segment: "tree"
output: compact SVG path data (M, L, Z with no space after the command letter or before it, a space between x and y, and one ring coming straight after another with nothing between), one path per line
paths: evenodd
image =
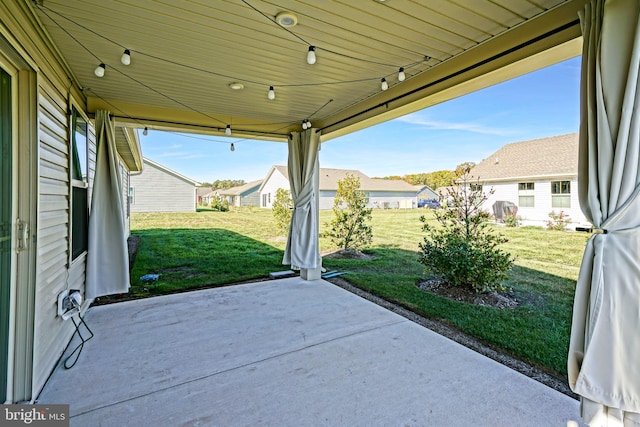
M471 161L467 161L460 164L456 167L456 172L460 174L464 174L466 172L465 171L473 169L476 165L476 163Z
M290 225L292 216L293 203L290 191L285 189L279 188L275 194L274 201L272 207L272 211L276 224L277 229L280 234L285 236L288 235Z
M212 190L223 189L228 189L233 187L240 186L245 184L245 180L233 180L228 179L224 180L217 180L215 181L211 184Z
M427 223L424 215L420 219L423 223L423 230L428 234L419 245L421 252L419 261L426 266L427 270L454 286L470 287L477 292L485 292L505 289L501 283L505 278L514 261L512 256L497 246L508 241L501 234L494 234L487 221L490 215L480 207L488 197L479 188L478 181L474 186L469 167L457 172L459 184L446 192L446 204L443 209L433 211L441 227L435 227Z
M333 243L343 250L354 249L358 250L370 244L372 240L372 228L369 223L372 217L372 209L366 207L368 199L364 192L360 191L360 178L347 174L344 179L338 182L338 187L334 201L333 211L334 215L334 219L328 224L329 230L324 235L330 237Z

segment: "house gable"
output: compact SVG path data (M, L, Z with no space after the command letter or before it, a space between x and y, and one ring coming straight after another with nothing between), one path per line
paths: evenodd
M143 162L145 166L142 173L131 176L130 183L132 195L131 212L194 212L196 208L196 188L197 182L182 175L164 166L145 158Z

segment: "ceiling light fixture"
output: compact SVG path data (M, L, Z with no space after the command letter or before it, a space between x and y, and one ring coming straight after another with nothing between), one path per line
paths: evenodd
M232 134L231 127L229 124L226 127L225 131L225 135L230 136Z
M276 15L275 19L278 24L283 27L288 28L294 27L297 24L298 20L297 16L293 13L289 12L281 12Z
M316 62L315 46L309 46L307 56L307 63L311 65L315 64Z
M384 91L388 89L388 84L386 80L386 78L382 78L381 81L381 90Z
M124 52L121 57L121 63L124 65L130 65L131 61L131 53L129 49L125 49Z
M104 76L106 68L106 66L104 63L100 63L100 65L99 66L95 68L94 73L97 77L101 77L100 78Z
M274 100L276 96L275 94L274 87L272 86L269 87L268 95L268 99L270 100Z
M228 84L229 88L233 90L240 90L244 89L244 84L243 84L239 82L233 82Z
M404 68L402 67L399 68L398 77L398 81L402 82L403 81L406 79L406 74L405 76Z
M143 135L146 136L148 135L148 129L146 126L143 131Z

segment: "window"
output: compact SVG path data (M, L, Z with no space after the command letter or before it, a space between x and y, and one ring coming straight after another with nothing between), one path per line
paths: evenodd
M571 188L570 181L552 181L551 184L552 204L552 208L571 208Z
M482 184L470 184L470 190L473 192L480 192L480 194L483 190L483 188Z
M267 207L267 194L262 194L262 207Z
M87 145L88 125L86 119L81 116L74 107L72 113L71 181L71 246L72 260L74 260L88 249L88 218L89 214L88 209L88 154Z
M134 187L130 186L132 187L129 187L128 203L131 204L135 204L135 194Z
M534 182L527 182L523 183L518 183L518 198L519 202L518 203L519 207L534 207Z

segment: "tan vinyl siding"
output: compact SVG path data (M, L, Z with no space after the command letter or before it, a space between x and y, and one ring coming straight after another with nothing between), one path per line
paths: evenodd
M76 85L72 85L72 75L48 37L39 26L32 12L32 2L22 1L2 1L0 5L0 30L0 49L3 53L19 57L24 69L33 70L33 79L36 84L33 93L20 89L27 102L20 106L32 103L37 117L33 127L37 134L37 169L33 173L32 178L37 189L34 194L23 194L19 196L37 200L37 216L33 222L32 234L36 243L35 279L33 285L33 306L23 302L19 309L33 312L33 358L30 375L16 380L31 379L31 387L23 390L20 399L28 400L37 396L69 342L74 330L72 321L63 321L57 315L56 299L63 289L80 289L84 294L85 284L85 255L80 255L70 266L69 262L70 254L69 233L70 227L70 118L68 112L71 98L79 111L86 111L86 99ZM88 165L88 199L90 204L95 173L96 158L95 131L93 123L89 122L87 140ZM26 147L30 141L19 141ZM19 123L30 129L30 124ZM31 329L30 325L20 326Z
M67 270L69 258L69 230L70 208L69 164L70 146L68 134L69 120L67 113L67 96L63 88L56 88L44 76L39 76L38 109L40 144L39 149L40 154L39 199L39 208L35 311L33 391L37 392L43 385L58 359L64 350L73 332L73 325L56 316L56 296L64 289L79 289L84 293L85 279L85 256L79 256ZM88 138L88 157L89 201L95 172L96 151L95 144L95 132L90 123Z
M57 295L66 285L68 256L69 214L69 177L68 173L69 161L67 102L64 92L56 89L44 76L40 76L38 89L39 101L38 111L40 142L40 160L39 197L40 201L37 258L35 313L33 386L35 392L42 387L55 362L64 349L72 332L72 328L56 316L56 307L54 302Z

